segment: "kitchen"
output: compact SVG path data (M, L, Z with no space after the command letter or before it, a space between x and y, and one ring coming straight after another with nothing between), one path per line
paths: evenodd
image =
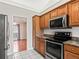
M0 38L0 53L0 58L3 59L79 59L79 0L32 0L34 1L30 0L1 0L0 3L0 27L1 27L0 31L0 35L3 35ZM14 42L13 33L15 29L13 26L14 18L18 18L16 17L20 18L18 20L22 19L21 20L20 22L23 22L22 18L26 19L24 21L26 24L22 26L26 26L24 28L26 27L26 31L21 34L23 37L25 36L24 40L21 40L22 41L21 43L20 40L19 40L16 41L19 41L19 45L19 50L17 49L15 44L13 44ZM16 52L13 51L14 47L12 46L15 46L15 50ZM2 47L2 42L4 42L3 45ZM3 39L5 40L1 40L1 38ZM1 34L4 33L5 35ZM14 36L16 37L15 33ZM5 23L6 21L8 23ZM20 28L23 29L23 28L24 27ZM17 21L16 19L15 21ZM4 23L2 23L3 21ZM23 39L22 37L21 39ZM17 50L19 51L16 51Z
M79 23L78 17L79 18L78 12L79 14L79 9L78 4L79 6L79 1L77 0L73 0L56 8L40 16L37 15L33 16L33 46L35 50L45 57L45 59L79 59L79 46L78 48L79 44L78 31L79 29L78 30ZM75 32L76 35L72 34ZM62 43L63 44L60 44L60 40ZM61 51L58 52L58 50L59 50ZM76 29L75 31L73 30ZM58 40L57 38L58 35ZM57 52L56 50L57 49ZM55 53L56 52L58 53Z

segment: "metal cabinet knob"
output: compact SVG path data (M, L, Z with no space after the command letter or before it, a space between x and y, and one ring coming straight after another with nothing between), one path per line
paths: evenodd
M75 49L70 49L73 50Z

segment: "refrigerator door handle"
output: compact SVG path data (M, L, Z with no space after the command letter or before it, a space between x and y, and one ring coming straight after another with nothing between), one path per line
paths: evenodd
M9 43L6 47L5 49L4 47L4 50L8 50L10 48L10 44Z

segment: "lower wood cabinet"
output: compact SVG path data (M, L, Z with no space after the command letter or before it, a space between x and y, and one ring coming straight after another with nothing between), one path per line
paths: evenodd
M45 40L41 38L36 38L36 45L35 43L36 47L35 49L40 53L40 54L44 56L45 54Z
M44 57L45 53L45 40L44 39L40 39L40 52Z
M40 51L40 39L36 37L36 41L35 46L36 46L35 48L39 53Z
M79 55L66 51L65 52L65 57L64 55L65 58L63 59L79 59Z
M64 45L64 59L79 59L79 47L77 47L70 45Z

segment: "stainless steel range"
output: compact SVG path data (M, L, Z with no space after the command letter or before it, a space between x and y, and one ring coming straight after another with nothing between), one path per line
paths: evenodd
M45 43L46 42L45 56L45 59L63 59L64 57L63 46L64 48L63 43L63 42L71 39L70 35L72 34L69 32L55 32L54 36L52 36L46 39Z

